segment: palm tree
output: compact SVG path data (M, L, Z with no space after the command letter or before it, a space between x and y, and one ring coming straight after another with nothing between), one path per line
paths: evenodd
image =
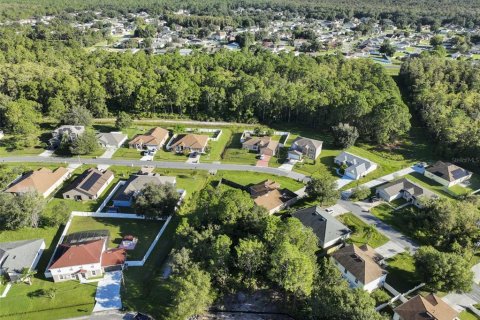
M367 225L363 227L363 230L364 236L367 241L368 242L375 234L376 230L374 226L372 225Z
M23 268L21 274L20 280L23 282L27 283L30 285L32 285L32 278L36 273L36 271L29 268Z

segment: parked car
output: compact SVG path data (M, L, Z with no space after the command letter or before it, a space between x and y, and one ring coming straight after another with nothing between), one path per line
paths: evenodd
M189 157L191 158L195 158L199 155L198 154L197 152L194 152L190 153Z
M333 214L334 210L330 208L326 208L325 210L326 212L331 214L332 212Z
M264 160L265 158L266 157L262 154L260 155L259 155L258 159L260 160Z

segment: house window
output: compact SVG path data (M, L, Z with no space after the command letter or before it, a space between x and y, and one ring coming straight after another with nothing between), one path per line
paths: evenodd
M94 270L91 271L92 275L92 276L96 276L96 271Z
M346 268L345 267L344 273L347 274L347 272L348 272Z
M355 279L355 283L358 284L358 279Z
M62 275L59 275L59 279L62 280L66 278Z

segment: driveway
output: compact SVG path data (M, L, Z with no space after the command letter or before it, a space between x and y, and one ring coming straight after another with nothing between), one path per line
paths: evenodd
M199 154L194 157L190 157L190 156L187 158L186 163L192 164L199 163L200 163L200 156Z
M101 158L108 159L112 158L113 154L117 151L117 148L107 148L104 153L100 156L98 157Z
M41 157L52 157L54 153L55 150L46 150L38 155Z
M290 161L289 161L285 163L283 163L280 167L279 165L278 169L290 172L293 170L295 163Z
M268 167L269 160L271 159L271 156L264 155L264 156L263 160L258 160L256 164L257 167Z
M356 216L365 222L369 224L374 225L377 229L379 231L389 238L393 242L400 247L407 249L410 253L414 253L418 249L418 245L412 240L407 237L392 227L376 217L370 212L362 211L362 208L357 204L344 200L338 200L337 203Z
M354 181L356 181L346 176L342 176L344 177L340 178L336 181L337 183L337 190L340 189L346 185Z
M386 259L390 258L400 253L405 251L405 248L393 241L388 241L387 243L381 246L376 248L375 251Z
M100 312L110 310L118 310L122 308L122 304L120 294L121 283L122 275L122 271L115 271L111 272L106 272L103 279L98 282L98 284L95 299L96 303L94 307L93 312Z

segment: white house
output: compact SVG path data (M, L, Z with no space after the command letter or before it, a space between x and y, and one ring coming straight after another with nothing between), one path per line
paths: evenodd
M435 181L444 186L449 187L453 186L468 180L472 177L472 172L466 170L462 168L451 163L447 162L438 161L432 166L426 169L424 173L425 176Z
M384 285L386 279L387 273L379 263L384 259L366 244L358 248L356 245L350 244L338 250L331 255L331 260L336 267L338 268L342 275L349 283L352 288L360 288L369 292L381 287Z
M365 176L377 168L377 164L365 158L363 158L348 152L343 152L334 158L334 163L338 165L346 165L347 167L345 170L345 175L355 180L357 180Z
M402 178L378 187L377 187L376 191L376 195L386 201L390 202L396 199L403 198L407 201L420 208L422 207L423 203L423 199L427 199L438 198L438 195L429 190L418 185L405 178Z
M127 135L120 132L111 132L107 133L99 133L97 136L98 141L100 145L104 148L118 148L122 146L126 141L129 137Z

